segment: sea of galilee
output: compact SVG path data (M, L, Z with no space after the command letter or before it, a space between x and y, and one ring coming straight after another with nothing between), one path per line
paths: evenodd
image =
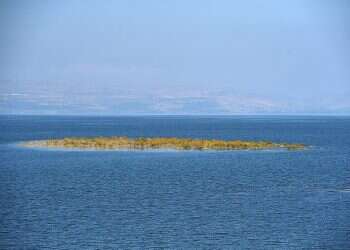
M35 116L0 116L0 158L1 212L0 249L94 249L98 248L115 249L148 249L152 248L167 249L214 249L219 248L260 249L346 249L349 245L350 191L350 117L304 116L129 116L122 117ZM211 140L269 141L275 143L300 143L308 147L301 150L147 150L83 150L52 148L23 147L20 143L32 141L59 140L63 138L110 138L114 136L133 138L204 138Z

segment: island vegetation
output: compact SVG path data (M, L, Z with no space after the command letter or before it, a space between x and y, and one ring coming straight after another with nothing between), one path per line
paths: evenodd
M165 149L188 150L237 150L250 149L254 150L265 149L273 149L282 148L290 150L295 150L304 149L305 145L301 144L279 143L275 143L268 141L252 141L230 140L200 139L184 138L162 137L158 137L146 138L142 137L138 138L118 137L71 137L73 138L54 139L35 141L31 141L24 144L27 146L57 148L84 149L135 149L139 150L152 149Z

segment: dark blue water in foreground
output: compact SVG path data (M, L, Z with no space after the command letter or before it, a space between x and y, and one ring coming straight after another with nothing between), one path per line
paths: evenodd
M1 116L0 121L0 249L128 249L132 248L213 249L350 249L350 118L342 117L118 117L53 117ZM70 136L99 136L103 135L148 136L162 136L254 140L271 140L277 142L295 142L313 145L310 149L303 151L270 151L192 152L69 151L41 150L16 147L14 143L25 140L55 138Z

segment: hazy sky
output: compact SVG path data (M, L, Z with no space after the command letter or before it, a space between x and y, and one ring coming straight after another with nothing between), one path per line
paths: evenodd
M37 114L234 114L265 113L350 113L350 0L323 0L207 1L203 0L143 1L91 1L87 0L29 1L3 0L0 4L0 113Z

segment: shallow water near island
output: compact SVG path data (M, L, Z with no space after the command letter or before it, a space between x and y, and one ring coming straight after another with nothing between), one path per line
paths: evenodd
M278 117L240 116L230 117L186 117L182 116L156 117L81 117L27 116L0 116L0 166L1 216L0 249L47 249L148 248L168 248L175 249L206 248L311 249L349 249L350 230L350 117ZM214 139L269 140L275 142L302 143L309 145L310 149L298 151L277 150L189 151L72 150L31 149L18 146L17 142L74 136L120 136L139 137L170 136Z

